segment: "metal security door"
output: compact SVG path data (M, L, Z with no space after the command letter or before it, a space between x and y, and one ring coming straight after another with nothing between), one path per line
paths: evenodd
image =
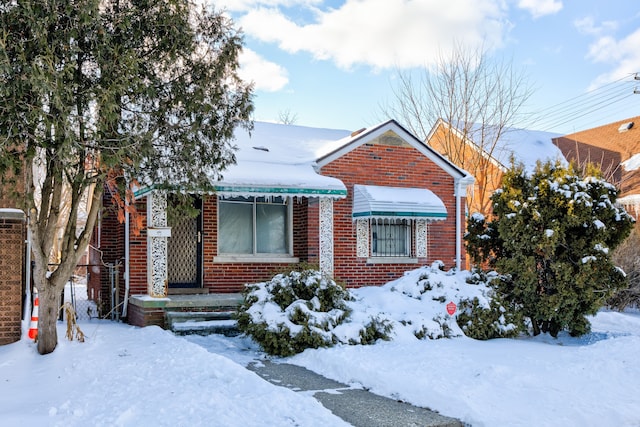
M170 224L171 228L171 236L168 240L168 280L169 288L198 288L202 286L201 273L202 248L201 229L202 217L201 198L194 198L194 206L199 212L198 216L194 218L184 218L177 222Z

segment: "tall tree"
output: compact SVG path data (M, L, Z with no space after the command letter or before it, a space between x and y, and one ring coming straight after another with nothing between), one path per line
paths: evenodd
M53 352L57 344L56 321L63 287L87 247L100 210L104 188L107 183L122 206L135 181L159 185L208 188L226 166L235 161L231 143L234 128L239 125L251 127L251 87L240 80L236 72L242 39L230 20L220 13L200 7L190 0L4 0L0 4L0 172L18 172L25 165L27 192L26 204L33 241L34 281L40 293L38 351L42 354ZM59 223L64 227L59 264L48 267ZM88 200L85 225L79 227L80 206L83 199ZM61 210L65 186L69 191L69 210Z
M510 62L493 59L484 48L468 49L461 43L456 43L450 52L441 52L432 65L418 71L398 71L392 99L380 108L386 116L396 117L422 140L426 140L435 124L442 124L441 131L433 134L430 144L455 164L471 173L476 179L475 187L468 190L467 205L476 207L482 214L488 214L490 210L488 199L491 191L499 185L499 181L491 181L497 176L493 171L492 161L500 140L509 129L517 127L523 117L523 108L532 92L525 75L514 67Z

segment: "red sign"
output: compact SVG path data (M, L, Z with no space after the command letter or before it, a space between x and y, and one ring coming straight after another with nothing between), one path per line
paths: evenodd
M452 315L456 312L457 308L456 304L453 302L449 302L446 306L447 313L450 315Z

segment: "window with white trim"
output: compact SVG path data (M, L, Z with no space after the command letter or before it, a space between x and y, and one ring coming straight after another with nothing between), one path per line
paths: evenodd
M233 198L218 198L218 254L251 255L291 255L291 231L290 227L291 205L286 197L233 197Z
M371 243L371 257L407 257L411 256L411 221L406 219L384 218L372 218L370 221Z

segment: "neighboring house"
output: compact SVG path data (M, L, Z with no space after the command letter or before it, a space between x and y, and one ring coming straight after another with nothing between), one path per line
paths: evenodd
M559 134L515 128L501 128L476 124L463 124L451 125L440 118L427 135L427 144L457 165L473 174L476 183L468 189L467 208L470 215L477 212L487 215L491 215L491 203L490 198L494 191L501 186L503 175L513 162L524 165L526 171L533 171L537 162L556 161L566 162L561 152L552 142L552 138L560 136Z
M440 259L448 267L464 268L463 244L465 195L474 178L447 160L393 120L354 132L257 122L251 134L239 129L235 139L237 163L223 172L223 179L215 184L216 194L193 194L194 205L200 213L198 218L168 225L166 211L172 197L149 186L136 192L138 211L144 216L142 232L137 236L125 225L116 224L112 217L104 218L94 242L100 242L104 262L122 260L126 271L123 299L128 303L128 321L135 325L162 324L158 312L172 304L172 294L195 292L225 294L241 292L246 284L267 280L275 273L301 262L314 264L349 287L380 285L400 276L413 265L424 265Z
M25 266L26 214L19 208L19 202L8 194L8 190L16 190L18 194L24 194L24 182L21 178L15 184L7 184L5 188L0 188L0 346L18 341L21 337L22 323L23 297L25 293L25 283L26 271Z
M554 138L554 142L562 151L566 158L580 165L590 162L599 165L607 178L620 189L619 203L623 204L627 210L637 216L640 210L640 116L630 118L556 138Z

